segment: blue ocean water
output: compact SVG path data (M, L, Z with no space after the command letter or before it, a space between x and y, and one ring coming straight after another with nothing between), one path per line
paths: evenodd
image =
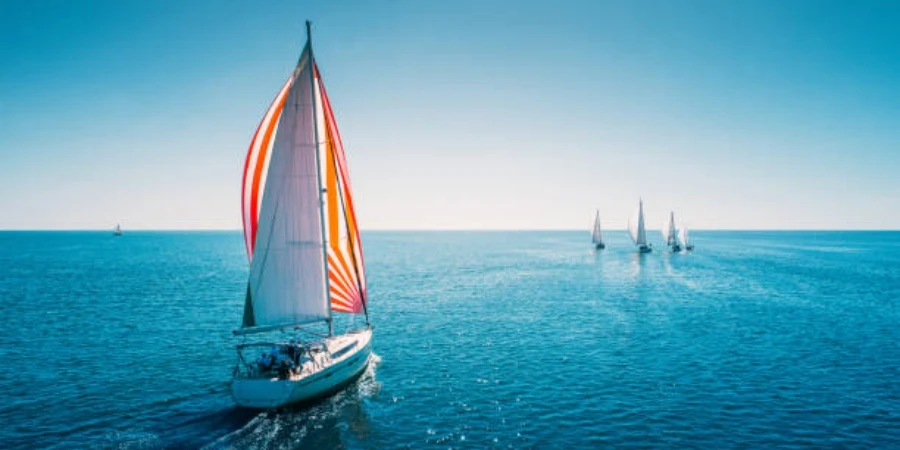
M608 232L608 250L593 252L587 232L367 232L364 237L377 362L349 389L310 407L277 412L254 412L233 407L227 387L235 360L233 330L240 322L247 270L240 232L129 232L117 239L107 232L0 232L0 292L4 315L0 343L0 448L555 448L630 447L683 448L897 448L900 441L900 232L696 232L694 253L636 255L624 232Z

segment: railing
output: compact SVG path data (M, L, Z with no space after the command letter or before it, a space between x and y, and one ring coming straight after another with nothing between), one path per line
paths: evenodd
M325 364L332 359L323 343L303 344L278 342L280 343L259 343L243 344L238 346L238 363L234 370L234 377L239 378L272 378L287 379L300 376L307 372L314 372L322 369ZM268 347L277 350L273 352L263 352L258 359L249 363L242 352L249 348L261 348Z

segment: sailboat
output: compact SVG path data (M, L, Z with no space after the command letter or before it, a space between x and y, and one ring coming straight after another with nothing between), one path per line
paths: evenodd
M685 251L692 251L694 248L694 246L689 239L688 232L687 228L683 226L680 230L679 234L681 242L684 247Z
M242 326L234 332L245 340L237 346L238 358L231 385L232 398L239 407L270 408L317 399L337 391L363 373L371 357L372 328L369 323L363 255L345 153L325 87L313 54L310 24L306 22L307 41L295 68L266 112L251 142L244 168L242 198L244 234L250 268L245 298ZM360 314L365 314L365 326L353 327ZM335 332L336 319L348 327L346 331ZM276 338L262 338L274 334Z
M652 251L652 247L647 241L643 213L642 198L639 201L639 207L636 214L636 218L630 221L629 222L629 233L633 241L638 247L640 253L649 253Z
M663 226L662 231L663 238L667 246L669 246L673 252L680 252L682 249L677 230L676 231L674 216L674 211L670 211L670 217Z
M114 230L114 236L121 236L122 234L122 230L120 224L117 224Z
M599 210L597 210L594 223L592 230L592 242L595 246L595 249L601 250L606 248L602 237L601 226L599 214Z

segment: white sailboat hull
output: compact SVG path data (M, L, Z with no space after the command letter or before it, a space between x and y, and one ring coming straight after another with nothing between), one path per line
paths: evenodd
M371 355L371 328L359 331L332 337L324 341L330 355L341 354L315 370L310 371L304 370L300 375L293 375L288 379L251 377L235 377L232 383L232 396L235 403L240 406L252 408L273 408L313 400L333 393L363 373L369 362ZM339 353L349 346L353 347L344 353Z

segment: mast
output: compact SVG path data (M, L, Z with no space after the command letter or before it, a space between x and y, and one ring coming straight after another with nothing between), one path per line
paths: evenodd
M329 337L334 335L334 329L331 300L329 275L328 254L328 245L326 234L324 211L325 206L324 199L325 191L322 186L321 174L322 172L319 150L320 143L318 126L318 105L316 100L315 63L311 35L311 23L308 19L305 23L306 27L309 50L310 68L310 83L312 103L314 136L315 145L314 149L316 162L317 172L318 193L321 236L323 247L324 274L326 301L328 306L328 313Z

